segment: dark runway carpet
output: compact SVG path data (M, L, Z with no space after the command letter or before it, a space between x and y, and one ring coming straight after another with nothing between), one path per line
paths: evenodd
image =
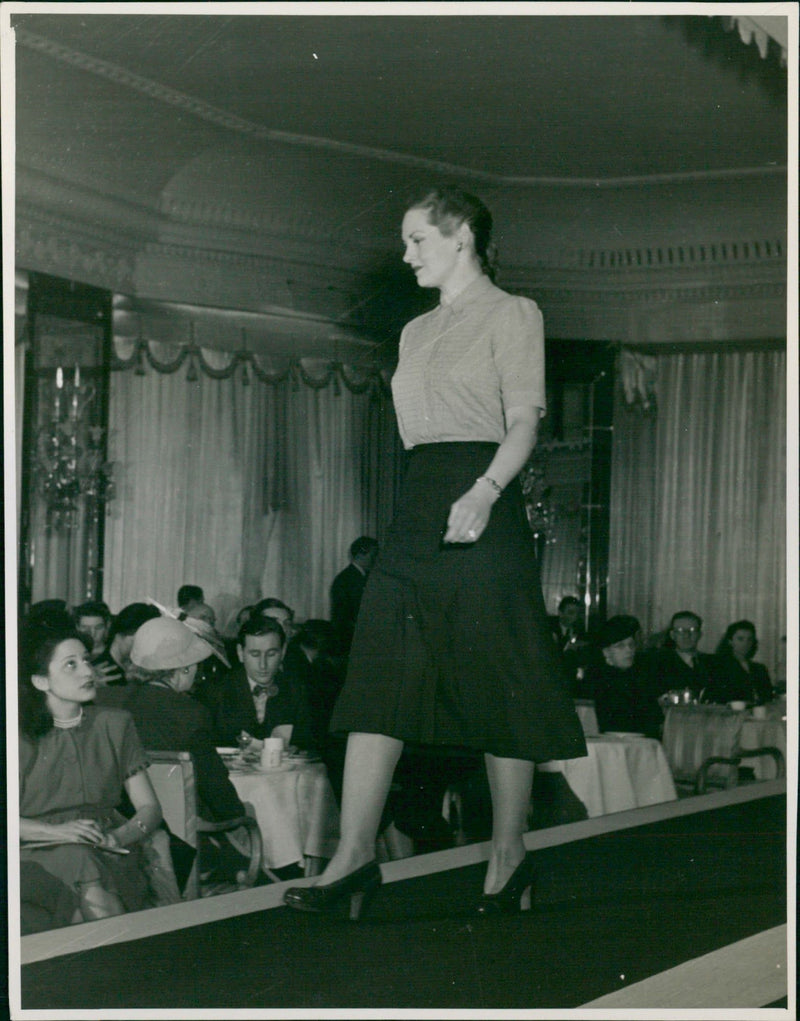
M23 1008L113 1009L242 1008L570 1008L786 921L786 847L785 798L773 797L608 834L535 852L540 875L534 912L498 919L483 919L470 913L481 888L484 864L385 885L360 924L275 909L27 965L21 970Z

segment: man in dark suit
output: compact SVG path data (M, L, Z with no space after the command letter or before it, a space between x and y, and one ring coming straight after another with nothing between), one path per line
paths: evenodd
M554 641L558 647L573 684L573 693L577 698L580 687L579 680L591 657L591 645L586 636L581 619L582 605L577 596L564 596L559 602L557 615L547 617Z
M254 615L241 626L237 640L237 656L240 664L221 679L219 684L204 690L202 696L214 718L216 740L220 746L235 746L242 731L258 741L270 736L283 736L288 744L307 749L309 742L309 717L303 685L295 682L282 670L286 648L286 636L280 624L272 618Z
M378 543L373 537L361 536L352 543L349 552L351 564L337 575L332 584L330 592L331 608L331 619L335 629L337 651L340 655L347 656L350 650L363 592L369 573L373 566L378 554Z
M659 695L671 690L691 690L695 699L710 684L715 675L714 656L697 651L702 632L702 618L692 611L678 611L671 619L667 642L664 648L653 650L646 655L644 665L653 686Z

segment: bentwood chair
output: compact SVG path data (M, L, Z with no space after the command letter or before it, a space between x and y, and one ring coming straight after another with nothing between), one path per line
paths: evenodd
M688 704L670 706L666 714L662 743L677 787L691 793L704 793L709 786L729 788L739 784L739 767L743 760L766 755L775 761L778 776L785 775L785 761L780 749L765 746L744 751L741 746L741 735L745 714L725 706Z
M244 837L249 866L237 875L237 885L241 890L254 886L260 871L263 851L261 834L256 820L248 816L212 823L201 818L198 814L194 764L190 753L185 751L147 751L150 764L148 771L161 806L164 818L171 832L195 849L196 857L184 890L184 899L194 899L202 894L198 860L200 847L199 834L220 834ZM235 840L233 845L240 849L241 841Z

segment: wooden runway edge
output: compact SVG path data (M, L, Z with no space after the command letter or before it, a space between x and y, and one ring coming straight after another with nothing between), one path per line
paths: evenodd
M20 965L205 924L236 916L283 906L283 894L289 885L311 885L315 879L296 880L129 914L21 937L19 941ZM786 793L786 779L780 779L599 817L528 833L524 838L529 851L546 848L599 835ZM490 843L483 842L381 864L384 882L389 883L475 864L488 860Z
M577 1010L602 1008L621 1009L649 1008L656 1009L693 1009L697 1010L761 1008L788 995L787 926L781 925L744 939L581 1005ZM786 1017L785 1011L775 1009L774 1017ZM768 1018L774 1012L765 1012L763 1016Z

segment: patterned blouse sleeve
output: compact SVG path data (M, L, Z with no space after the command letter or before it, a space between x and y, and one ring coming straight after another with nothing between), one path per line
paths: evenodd
M505 409L522 405L538 407L544 412L546 408L544 358L544 331L542 314L534 301L521 297L515 297L505 303L493 344L493 357L499 378L502 402Z

